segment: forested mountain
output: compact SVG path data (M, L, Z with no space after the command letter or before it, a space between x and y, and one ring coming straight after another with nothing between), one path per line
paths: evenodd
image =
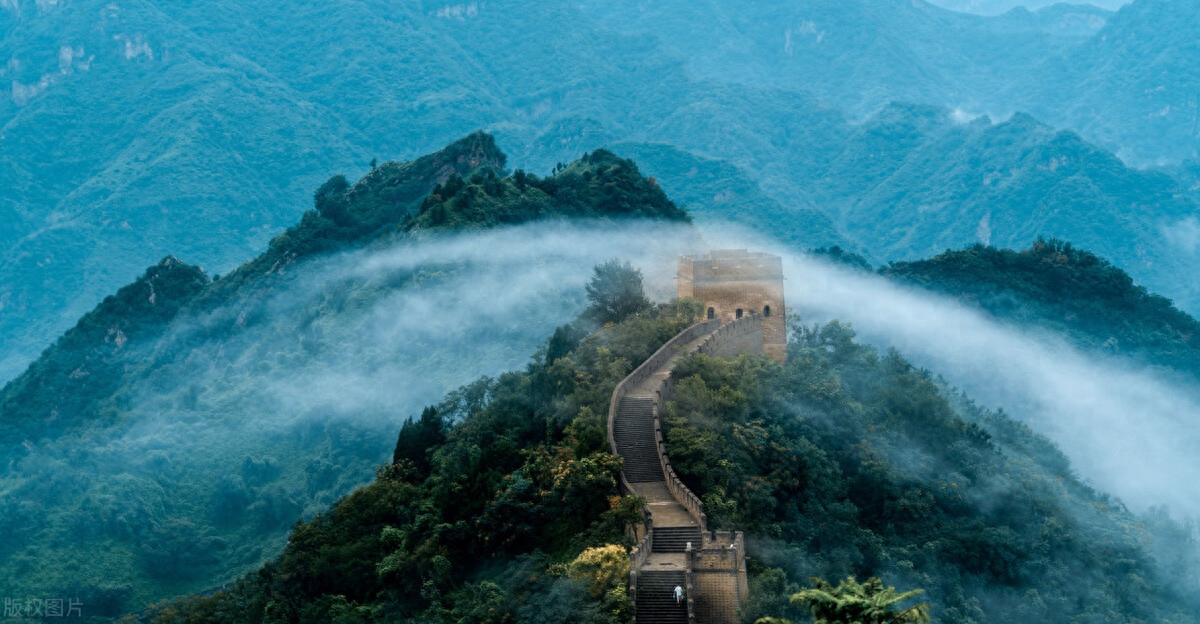
M675 398L667 403L667 445L674 464L687 484L703 497L710 526L746 529L751 563L751 600L740 616L745 623L762 616L804 617L787 599L812 574L836 578L873 575L926 589L937 622L1195 621L1194 548L1187 529L1158 512L1139 518L1112 499L1080 482L1055 446L1005 415L980 408L892 352L885 355L855 342L853 330L837 322L793 332L786 366L758 356L723 359L694 355L676 365ZM674 300L585 337L570 325L560 327L524 369L464 386L402 426L392 459L374 481L295 529L279 558L212 596L165 601L149 611L159 622L626 622L632 610L624 585L631 541L621 526L639 520L640 500L617 495L617 465L607 453L603 416L612 388L632 367L701 311L700 302Z
M550 331L580 311L587 266L616 255L643 253L670 268L680 245L697 245L687 214L632 162L600 149L543 176L512 170L490 135L477 132L425 158L379 164L354 184L338 175L318 186L300 222L272 240L267 252L219 278L170 256L95 308L0 394L6 469L0 476L3 594L67 592L84 599L96 615L116 615L165 597L189 594L247 575L210 599L169 601L156 608L159 621L373 621L377 619L618 622L630 609L612 562L624 561L624 525L637 517L638 501L618 498L601 416L613 384L700 311L695 302L670 302L601 329L592 316ZM880 575L925 588L946 619L1106 617L1119 623L1167 618L1185 623L1195 598L1186 587L1195 563L1188 530L1160 511L1138 516L1079 481L1054 445L1003 414L984 410L894 353L885 356L854 342L852 331L837 323L820 328L794 328L791 362L693 360L668 435L682 473L704 497L714 520L750 527L756 596L745 616L789 614L783 597L808 575ZM957 295L1017 292L1030 301L1014 318L1086 338L1117 328L1164 325L1168 342L1125 331L1130 354L1160 366L1186 368L1192 320L1092 255L1055 244L1018 255L980 248L887 269L892 276ZM706 178L697 160L671 178L693 181L697 198L727 191L752 205L771 206L731 173ZM690 163L666 145L628 144L652 158ZM1070 300L1037 303L1055 283L1065 282ZM1080 567L1093 573L1073 585L1054 581ZM390 452L392 461L371 484L356 490ZM799 464L772 455L784 447L802 452ZM505 227L535 221L550 229Z
M815 574L834 582L852 576L925 591L936 622L1200 623L1200 550L1192 483L1200 366L1200 4L1194 0L1099 0L1091 5L1008 0L704 0L390 1L0 0L0 587L7 624L16 604L58 595L82 602L91 621L213 622L612 623L629 621L629 525L641 521L642 499L622 496L603 418L615 383L703 312L703 302L674 298L677 258L722 244L770 249L788 265L789 359L682 357L664 417L665 441L680 477L703 499L711 527L746 530L752 589L741 619L810 617L787 599ZM597 301L606 270L632 302L619 315Z
M651 33L687 58L689 70L711 79L814 92L858 119L893 101L921 102L1004 119L1014 112L1030 112L1046 123L1073 131L1139 165L1193 158L1197 148L1194 71L1197 5L1183 0L1136 0L1115 6L1115 13L1083 3L1046 5L1033 12L1022 7L988 18L949 11L922 1L894 0L829 3L812 0L783 4L764 4L747 1L688 3L673 1L646 3L619 1L584 3L589 14L628 33ZM967 0L949 8L982 7L982 2Z
M1192 70L1200 60L1200 48L1195 44L1200 30L1200 5L1182 0L1136 0L1113 14L1098 33L1064 54L1051 56L1036 70L1015 83L1008 95L1015 105L1050 123L1070 128L1131 162L1144 165L1198 158L1200 131L1197 115L1200 77Z
M1100 9L1057 7L984 19L907 1L763 5L759 3L547 3L535 10L510 2L449 4L346 2L257 4L253 11L169 0L44 2L13 0L0 6L0 48L9 58L0 75L12 88L0 101L0 217L0 310L0 378L10 378L99 299L169 253L221 273L255 252L297 217L309 191L333 172L362 173L372 159L410 159L482 126L500 138L517 168L543 172L605 144L656 145L644 171L667 181L695 168L699 178L745 180L742 190L687 197L696 213L757 224L779 221L778 235L806 248L836 243L871 253L877 262L917 258L945 245L966 244L987 210L974 206L945 228L953 237L918 228L909 242L859 240L838 221L846 204L877 207L870 220L888 220L855 168L837 168L846 153L870 151L869 129L891 118L885 104L898 99L945 107L947 133L955 117L1029 109L1045 122L1077 128L1088 140L1147 159L1188 155L1186 84L1151 84L1154 74L1137 73L1149 54L1165 63L1188 58L1188 3L1139 0L1111 18ZM996 240L1026 246L1036 234L1064 237L1102 252L1147 284L1194 310L1195 300L1179 270L1194 254L1149 263L1129 246L1152 254L1174 241L1158 228L1187 207L1168 206L1135 236L1136 242L1050 218L1033 234L991 226ZM960 147L930 140L920 145L923 159L993 161L1000 170L1023 169L1023 155L981 141ZM926 204L931 185L897 186L889 190L898 203ZM1015 143L1034 146L1047 131L1022 121L1006 129L1029 131ZM1089 209L1125 209L1124 199L1099 192ZM1159 155L1131 142L1144 136L1176 147ZM1064 86L1061 91L1015 82L1019 77ZM994 200L993 214L1023 207ZM831 187L814 198L814 179ZM1076 92L1089 94L1086 101L1061 101ZM1112 157L1083 146L1100 161Z
M1170 234L1200 214L1200 207L1182 195L1177 182L1164 174L1136 170L1070 132L1056 131L1021 113L1000 124L984 119L954 123L942 108L891 105L855 128L856 134L827 168L809 170L815 176L805 182L813 201L825 208L844 235L870 250L878 261L916 259L975 242L1022 249L1046 232L1071 232L1069 240L1112 260L1154 291L1167 293L1190 310L1200 293L1189 276L1199 267L1195 250Z
M685 3L677 0L649 3L621 0L614 2L584 2L584 10L600 21L628 33L650 32L685 56L690 71L710 79L813 92L858 119L894 100L970 108L977 104L994 105L988 97L1037 64L1043 56L1060 54L1081 43L1090 33L1069 33L1056 26L1057 18L1043 22L1027 12L1017 12L994 18L984 18L948 11L919 0L853 0L837 3L808 0L783 4L750 1ZM1080 6L1076 12L1096 16L1101 25L1105 11Z
M406 163L384 162L354 184L337 175L319 187L300 222L272 240L268 251L219 278L169 256L85 315L20 376L0 390L0 551L0 593L7 595L73 595L92 605L91 615L117 615L126 606L215 586L275 557L293 520L320 511L369 477L390 451L396 429L407 415L479 375L493 375L523 363L548 331L580 311L586 268L617 254L629 254L663 236L690 241L671 224L686 224L688 216L631 162L598 150L544 178L518 170L509 176L491 136L477 132L430 155ZM623 236L603 233L626 219L640 223ZM540 220L543 229L484 230ZM585 224L586 236L568 228L567 220Z
M995 316L1027 329L1036 327L1073 338L1075 343L1095 351L1135 359L1150 367L1162 367L1200 377L1200 322L1172 306L1170 301L1135 284L1127 274L1104 259L1060 240L1039 240L1023 252L978 245L958 251L949 251L926 260L894 263L879 270L885 276L954 296Z

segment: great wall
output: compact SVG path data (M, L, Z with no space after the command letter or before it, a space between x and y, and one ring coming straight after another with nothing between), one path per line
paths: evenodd
M785 357L784 312L781 260L776 256L733 250L680 258L679 293L705 301L707 320L694 324L671 339L615 387L608 414L608 432L612 453L623 458L622 490L645 498L645 522L634 529L637 545L631 552L630 590L637 624L735 624L738 620L738 611L748 597L744 540L742 532L709 531L703 503L676 475L667 456L661 420L672 397L674 361L696 352L716 358L747 354L766 355L782 362ZM683 601L675 597L675 587L683 588Z

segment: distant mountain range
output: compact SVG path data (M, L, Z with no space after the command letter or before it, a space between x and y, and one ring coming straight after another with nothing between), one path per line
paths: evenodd
M1130 2L1130 0L1091 0L1087 2L1065 3L1054 0L929 0L930 3L951 10L984 15L998 15L1014 9L1036 10L1057 5L1066 6L1086 4L1110 10L1116 10Z
M259 250L309 204L308 192L333 173L362 174L372 159L414 158L479 127L493 132L511 155L509 166L541 173L603 145L636 157L697 215L742 221L804 248L837 244L864 252L877 262L910 259L980 239L1024 247L1038 234L1063 237L1105 254L1140 281L1195 311L1200 304L1189 283L1196 250L1173 232L1195 220L1197 211L1164 177L1124 169L1106 150L1140 163L1191 157L1195 141L1191 77L1196 7L1183 1L1139 0L1116 12L1066 4L989 19L908 1L826 3L549 2L535 10L511 1L449 5L287 1L253 8L162 1L113 4L100 0L54 3L14 0L0 7L0 48L9 58L0 79L13 85L0 110L0 249L0 379L12 377L98 300L168 253L221 273ZM1023 176L1068 156L1085 172L1110 169L1138 189L1136 203L1087 174ZM900 111L912 111L915 136L884 146ZM999 121L1025 109L1050 127L1023 116L990 129L963 122L985 112ZM1053 155L1054 126L1076 129L1086 139Z

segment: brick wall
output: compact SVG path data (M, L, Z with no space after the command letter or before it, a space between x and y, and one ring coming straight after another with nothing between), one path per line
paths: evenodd
M740 316L760 315L764 318L762 340L765 354L781 362L786 358L786 318L781 257L770 254L749 252L745 250L716 250L702 256L682 256L679 261L678 278L678 296L692 297L705 302L706 309L715 317L727 324Z
M746 575L744 552L744 541L740 532L735 535L725 532L716 532L712 537L706 537L703 548L688 552L688 568L695 590L695 615L698 624L738 624L738 610L747 598L748 581Z

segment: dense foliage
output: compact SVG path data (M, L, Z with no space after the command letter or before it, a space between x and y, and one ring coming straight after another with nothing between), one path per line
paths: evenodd
M144 354L145 345L155 340L194 297L210 284L208 276L198 267L188 265L169 255L132 283L106 298L93 310L84 316L19 377L5 386L0 396L0 441L10 449L22 443L32 444L44 437L98 418L112 417L99 412L94 402L97 397L111 396L120 387L123 368L131 353Z
M547 216L591 218L635 217L688 220L687 214L672 203L653 179L643 177L634 163L604 150L586 154L568 166L559 166L552 176L543 179L518 169L510 178L500 178L491 170L486 176L479 172L466 180L454 177L434 189L424 201L415 220L415 227L428 229L461 226L481 227L509 223L517 223Z
M0 394L0 595L84 595L96 616L115 615L165 597L203 591L257 568L278 553L295 518L314 515L371 477L374 467L393 451L389 439L404 417L468 380L519 366L548 332L583 309L586 273L569 267L538 268L556 255L522 247L528 230L483 231L488 225L589 215L589 232L621 220L652 216L683 223L687 216L630 162L599 153L544 178L503 172L504 157L487 134L475 133L437 153L406 163L384 162L354 184L337 175L314 192L313 206L297 225L275 239L266 253L219 278L170 257L99 305ZM472 212L435 227L419 211L428 192L457 184L465 197L493 184L516 190L519 178L540 202L536 211L494 219L503 207L472 201ZM472 235L510 248L504 258L462 250L461 242ZM556 359L574 347L579 331L563 331L551 346ZM553 188L563 203L538 188ZM520 286L519 297L503 289Z
M644 293L641 273L632 267L630 262L614 259L595 267L593 276L585 288L590 305L583 314L594 322L601 324L611 323L651 308L651 303Z
M152 622L349 622L370 621L471 622L627 622L631 606L624 589L628 574L626 525L640 520L640 500L617 495L618 460L608 453L604 416L613 386L655 349L693 321L696 306L679 302L628 318L586 338L571 326L563 326L524 371L479 380L452 393L402 428L391 463L379 470L378 479L334 504L330 510L295 526L280 558L211 598L178 600L155 607ZM567 341L566 353L550 358Z
M719 360L696 354L677 363L666 438L674 466L705 502L711 525L747 531L753 586L743 621L775 616L801 622L810 608L821 618L848 605L920 620L924 615L878 580L802 590L798 578L865 576L928 589L929 610L941 622L1027 621L1194 622L1196 549L1192 533L1156 511L1138 519L1119 503L1079 482L1055 445L1004 415L979 408L892 352L884 355L857 343L848 326L796 327L785 366L755 356ZM638 362L696 316L697 306L682 300L630 318L587 337L575 326L561 326L525 370L466 385L403 426L390 464L380 468L377 479L294 529L280 558L211 597L178 599L155 606L147 617L156 622L569 622L606 622L628 617L625 524L638 520L638 500L616 497L616 462L607 454L603 418L611 388Z
M994 315L1029 328L1037 327L1065 334L1086 347L1134 357L1144 362L1200 375L1200 321L1174 307L1170 301L1135 284L1128 274L1100 257L1060 240L1037 240L1029 249L1017 251L977 245L958 251L949 251L926 260L895 263L880 270L881 275L954 296Z
M835 324L794 330L786 367L749 356L730 361L694 355L675 366L675 400L669 404L667 444L676 471L704 499L711 525L747 531L749 555L760 565L745 618L801 616L786 599L798 591L798 579L878 576L895 585L926 588L935 616L943 622L1026 621L1193 622L1198 598L1193 587L1197 548L1187 528L1154 529L1160 525L1129 513L1120 503L1081 484L1054 445L1001 413L991 413L956 395L894 352L883 354L854 342L850 328Z
M805 606L813 618L813 624L923 624L930 621L929 604L921 603L906 607L901 605L924 592L920 589L897 593L893 587L884 588L881 578L873 577L860 584L852 577L843 579L836 587L823 579L815 577L811 579L813 586L791 595L788 601L794 606ZM754 624L795 624L791 621L783 618L765 617L758 620Z

